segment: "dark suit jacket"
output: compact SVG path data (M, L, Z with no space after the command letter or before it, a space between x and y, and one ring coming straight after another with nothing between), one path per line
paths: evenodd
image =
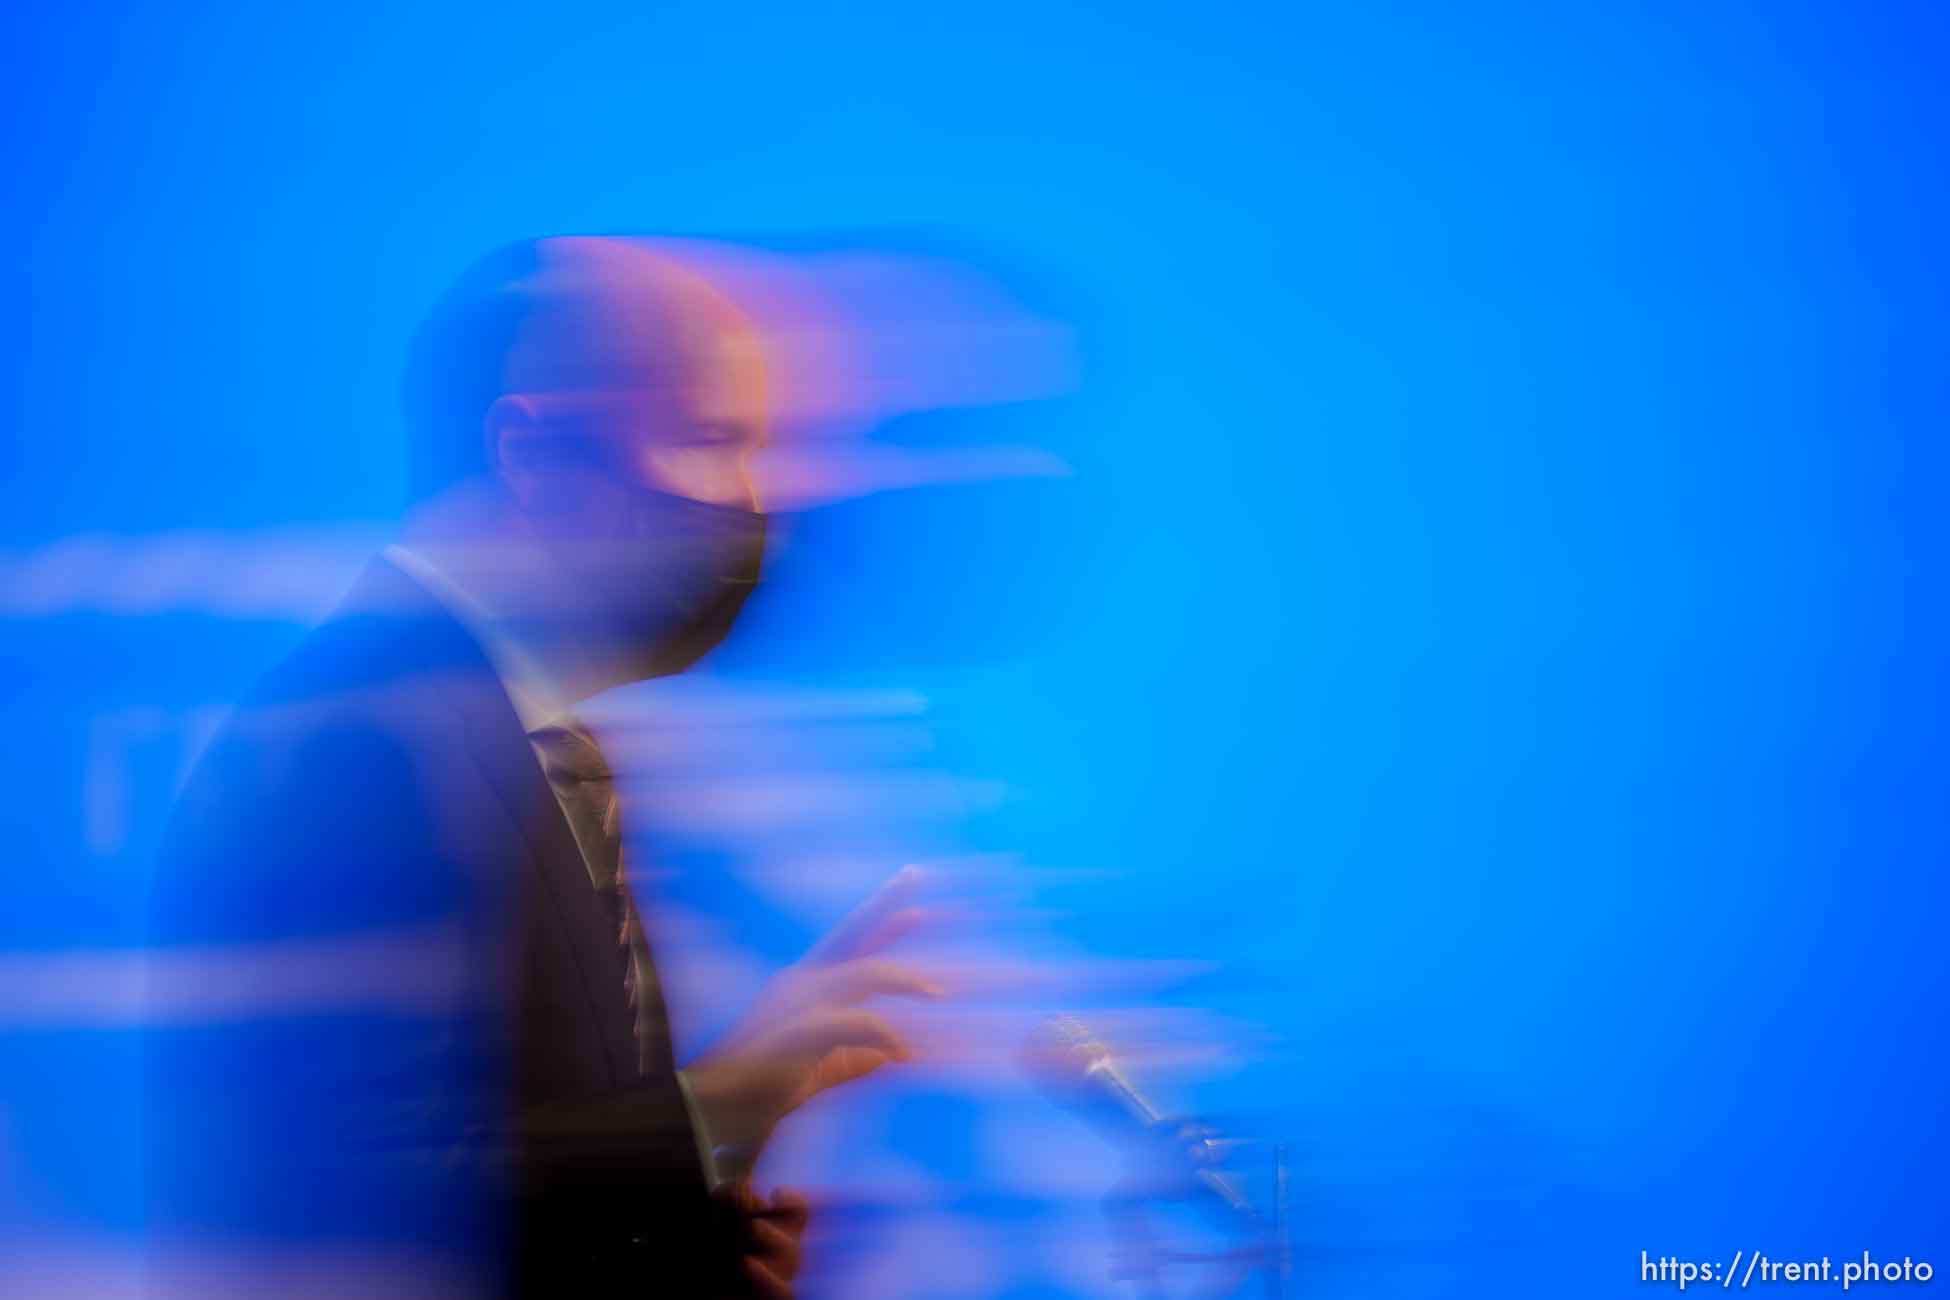
M398 1248L464 1260L479 1280L522 1293L717 1295L736 1258L732 1231L707 1196L692 1129L672 1070L639 1071L613 913L591 887L577 845L500 682L478 644L426 591L383 559L369 569L350 599L244 702L200 763L179 802L157 871L154 945L172 975L151 1010L148 1149L155 1228L182 1241L356 1249ZM655 1057L669 1062L668 1028L658 1017Z

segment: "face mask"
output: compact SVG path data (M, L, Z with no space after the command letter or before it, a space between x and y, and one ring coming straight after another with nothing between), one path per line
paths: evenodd
M604 595L621 624L632 672L642 678L683 672L724 640L760 578L766 538L766 516L750 510L701 502L647 490L633 515L630 544L618 546L616 586Z

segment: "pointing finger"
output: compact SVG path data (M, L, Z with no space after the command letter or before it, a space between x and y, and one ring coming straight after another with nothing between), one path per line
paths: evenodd
M838 1048L858 1047L871 1049L893 1060L908 1060L911 1054L903 1038L884 1018L867 1011L850 1009L830 1011L810 1018L793 1028L787 1038L794 1050L823 1055Z
M890 934L890 922L907 907L926 880L926 873L912 864L905 866L856 909L837 924L808 954L808 961L820 964L835 962L866 954L891 943L898 933Z
M946 996L946 990L941 984L917 970L892 962L875 958L860 958L827 967L819 976L823 993L829 1001L842 1005L854 1005L876 996L902 996L936 999Z

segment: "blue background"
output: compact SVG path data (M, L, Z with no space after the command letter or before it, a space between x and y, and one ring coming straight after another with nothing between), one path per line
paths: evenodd
M438 4L411 6L65 5L15 17L0 51L8 310L0 314L0 403L9 493L0 542L18 556L67 538L384 520L405 481L393 385L407 332L442 285L481 250L524 234L624 230L786 240L825 230L966 243L1080 335L1080 390L992 422L1059 451L1073 480L836 511L807 545L877 558L845 588L858 606L908 612L903 636L806 634L804 672L897 679L968 660L1007 665L962 699L946 743L1027 794L978 834L1049 861L1117 864L1115 887L1057 889L1079 941L1109 955L1219 957L1231 977L1187 994L1267 1025L1287 1047L1211 1081L1204 1103L1296 1143L1309 1294L1612 1294L1637 1289L1639 1254L1918 1257L1947 1265L1944 650L1945 18L1929 6L1279 6ZM135 761L128 831L106 852L83 838L89 720L111 710L197 706L234 693L299 634L286 622L74 609L9 613L0 627L10 877L0 947L27 955L136 945L145 867L175 771L170 752ZM0 1233L138 1239L127 1034L11 1019L0 1027ZM926 602L930 548L871 548L918 513L961 546L959 612Z

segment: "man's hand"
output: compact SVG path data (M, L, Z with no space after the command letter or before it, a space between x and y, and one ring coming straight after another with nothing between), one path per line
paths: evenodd
M781 1188L767 1204L744 1179L722 1187L717 1194L741 1219L743 1232L740 1266L746 1294L753 1300L793 1300L793 1285L801 1264L801 1244L808 1217L808 1203L798 1193Z
M943 990L917 971L875 956L923 920L923 912L910 904L924 879L918 868L906 867L830 933L808 956L767 984L746 1016L720 1041L684 1071L713 1142L740 1154L747 1165L781 1119L817 1094L909 1057L908 1046L890 1023L860 1005L877 995L940 997Z

